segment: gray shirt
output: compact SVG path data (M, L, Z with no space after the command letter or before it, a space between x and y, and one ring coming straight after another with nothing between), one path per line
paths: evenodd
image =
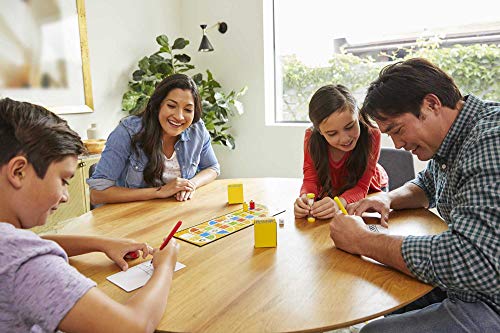
M80 298L91 288L95 286L94 282L80 274L77 270L69 265L67 255L61 247L54 242L43 239L31 231L17 229L9 223L0 223L0 332L55 332L60 322Z

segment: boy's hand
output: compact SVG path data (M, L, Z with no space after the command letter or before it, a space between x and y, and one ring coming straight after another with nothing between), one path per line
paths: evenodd
M124 258L129 252L140 254L142 251L142 257L145 258L154 252L152 247L151 247L145 243L140 243L132 240L126 239L107 239L103 241L102 247L102 251L124 271L128 270L128 265Z
M152 263L155 269L166 267L173 270L175 267L180 246L174 238L172 238L163 250L155 249L154 250Z

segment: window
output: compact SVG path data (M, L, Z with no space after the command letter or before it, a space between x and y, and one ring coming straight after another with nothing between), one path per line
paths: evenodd
M381 1L274 0L275 64L275 122L308 122L308 102L313 93L321 86L332 83L343 84L351 90L361 105L367 87L377 76L381 68L391 62L417 56L427 58L453 76L463 94L471 93L487 99L500 100L500 3L487 0L476 0L473 5L464 1L446 1L424 0L411 4L393 0Z

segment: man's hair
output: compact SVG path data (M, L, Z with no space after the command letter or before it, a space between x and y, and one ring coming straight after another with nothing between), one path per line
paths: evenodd
M458 101L462 99L462 95L451 77L438 67L427 60L422 58L415 58L389 65L382 69L377 80L371 83L367 91L361 112L366 114L375 119L384 120L388 118L401 115L405 113L411 113L417 117L420 117L420 110L424 97L428 94L435 94L444 106L451 108L455 108Z
M16 156L22 155L26 157L38 176L43 179L50 164L61 160L70 155L79 155L86 152L85 148L78 134L71 129L67 124L67 122L43 107L25 102L16 101L8 98L0 99L0 167L7 163Z

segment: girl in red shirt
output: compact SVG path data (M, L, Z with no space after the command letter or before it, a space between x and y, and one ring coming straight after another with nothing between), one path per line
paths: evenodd
M314 126L306 130L304 141L304 160L303 171L304 177L300 197L296 199L294 207L295 218L302 218L308 216L324 219L333 217L339 208L332 198L337 195L344 206L362 199L369 193L383 190L388 185L388 177L384 169L377 163L380 153L381 132L378 128L374 127L368 118L360 113L356 106L356 101L347 88L341 85L328 85L321 88L313 95L309 104L309 118ZM307 193L314 193L317 200L310 208L308 204Z

